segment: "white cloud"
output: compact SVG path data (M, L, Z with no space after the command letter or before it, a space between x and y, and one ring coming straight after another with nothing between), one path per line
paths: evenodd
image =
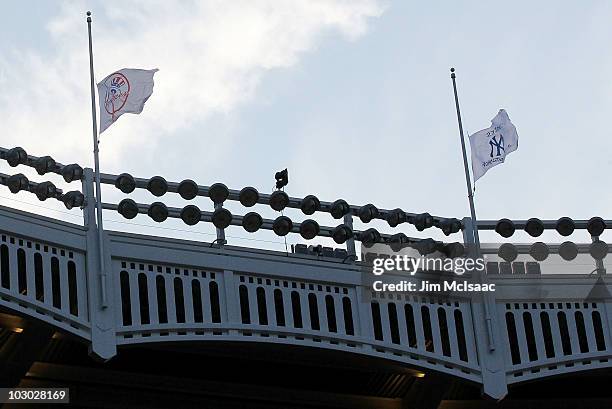
M179 131L191 130L212 114L229 112L253 98L261 78L268 70L292 67L303 53L316 48L318 40L327 32L337 32L350 41L365 33L367 18L381 15L382 9L374 0L352 1L316 1L310 0L280 1L264 0L259 1L190 1L178 2L156 1L108 1L101 3L103 9L95 10L93 26L95 67L97 79L123 67L158 68L154 93L141 118L124 117L103 135L102 158L107 167L117 167L123 161L131 159L134 147L140 146L140 153L152 152L155 142L172 140ZM0 120L4 128L3 146L21 145L34 154L50 153L62 160L90 164L91 138L91 123L86 23L83 15L74 11L87 8L65 3L47 25L53 48L49 54L40 55L31 50L20 48L0 58L1 84L3 91L0 95ZM221 138L209 138L220 149L226 149L228 141Z

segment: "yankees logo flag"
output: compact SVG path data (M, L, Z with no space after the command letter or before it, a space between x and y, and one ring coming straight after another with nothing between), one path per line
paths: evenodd
M488 128L481 130L469 136L472 160L472 167L474 182L486 173L491 168L505 162L506 155L514 151L518 148L518 135L515 127L511 122L508 115L504 109L500 109L498 114L492 120L492 126Z
M109 75L97 84L100 108L100 128L99 132L101 133L111 125L122 115L126 113L140 114L143 110L145 103L152 94L154 85L153 76L158 69L149 70L137 69L122 69Z

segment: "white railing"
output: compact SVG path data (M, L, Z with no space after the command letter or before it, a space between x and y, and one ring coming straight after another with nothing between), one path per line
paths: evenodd
M484 333L485 322L481 299L477 297L375 293L363 278L364 265L339 259L224 246L217 247L195 242L106 231L104 237L108 306L100 305L100 280L96 265L98 258L95 225L77 226L7 208L0 208L0 307L15 314L43 321L91 343L93 353L107 360L117 353L116 348L127 344L210 340L286 344L312 348L324 348L391 360L421 371L433 370L483 384L484 392L496 398L504 396L508 384L565 373L611 366L611 315L609 300L601 295L587 302L577 301L561 289L572 287L580 294L599 279L605 288L609 281L605 276L581 277L573 275L532 276L533 285L512 275L491 277L502 291L496 292L493 309L494 349L490 349ZM544 302L536 295L543 292L548 295Z

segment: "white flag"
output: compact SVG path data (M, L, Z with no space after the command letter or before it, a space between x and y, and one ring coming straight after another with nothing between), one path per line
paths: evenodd
M515 126L511 123L507 113L504 109L500 109L499 113L492 120L492 126L477 132L469 136L471 148L472 167L474 182L486 173L491 168L499 164L504 163L506 155L514 151L518 148L518 135Z
M97 85L100 108L100 134L104 131L122 115L125 113L131 113L138 114L142 112L145 103L152 94L154 85L153 76L158 69L149 70L135 69L122 69L111 74L105 78Z

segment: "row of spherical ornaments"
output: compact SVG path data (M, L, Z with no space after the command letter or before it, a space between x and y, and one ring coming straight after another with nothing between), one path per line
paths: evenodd
M453 218L436 218L427 213L410 215L400 209L388 210L383 216L374 205L369 204L360 207L357 214L362 222L367 223L374 219L385 219L392 228L404 222L413 223L419 231L434 226L438 227L447 235L458 232L463 228L461 222ZM0 159L5 159L12 168L21 164L33 167L41 175L51 172L59 174L68 182L79 180L83 177L83 168L77 164L62 165L49 156L37 157L29 156L23 148L17 147L8 150L0 149ZM22 174L5 177L3 182L14 193L25 190L35 193L41 201L54 197L62 200L59 196L66 197L65 204L67 208L81 206L84 201L80 192L69 192L65 195L57 194L58 190L52 182L33 184ZM184 180L178 185L177 192L186 200L194 199L198 195L199 187L193 180ZM224 184L218 183L208 188L208 195L214 203L222 203L229 198L229 190ZM243 206L250 207L260 202L258 191L252 187L246 187L240 191L239 200ZM290 199L284 191L277 191L269 196L269 206L279 212L289 205ZM148 181L147 189L156 196L163 196L168 190L168 184L163 177L155 176ZM300 207L304 214L310 215L321 210L321 203L315 195L309 195L301 200ZM136 187L136 182L131 175L125 173L118 176L115 181L115 186L125 193L131 193ZM331 204L329 212L334 218L339 219L351 212L351 206L340 198ZM502 236L507 238L512 236L516 230L515 223L508 219L500 219L495 227L495 231ZM543 232L545 227L542 221L536 218L531 218L525 223L524 230L533 237L539 237ZM575 229L575 223L571 218L563 217L557 221L555 228L560 235L567 236L571 235ZM600 217L592 217L587 224L587 229L592 236L600 236L606 228L606 222Z
M462 227L461 221L454 218L437 218L426 213L411 215L400 209L395 209L382 214L372 203L359 207L357 215L363 223L368 223L374 219L385 219L392 228L402 223L411 223L420 231L434 226L439 228L447 235L461 231ZM244 207L251 207L258 203L265 203L260 198L259 192L254 187L245 187L239 192L238 200ZM175 189L184 200L193 200L200 192L199 186L192 180L182 180ZM167 180L160 176L154 176L148 180L145 188L155 196L160 197L167 193L169 188ZM230 192L226 185L218 182L209 187L207 195L216 204L221 204L230 197ZM273 210L281 211L290 205L290 198L284 191L278 190L269 195L268 203ZM299 207L305 215L311 215L318 211L322 211L321 201L315 195L309 195L300 200ZM124 193L132 193L137 187L137 183L131 175L124 173L115 178L115 186ZM352 212L351 207L345 200L340 199L333 202L329 207L329 212L334 219L339 219Z
M566 241L558 246L557 254L563 259L567 261L571 261L575 259L579 253L579 249L577 245L570 241ZM529 253L532 258L539 262L546 260L551 253L549 246L541 241L531 244ZM589 254L596 260L603 260L609 252L609 248L608 244L600 240L596 240L589 245ZM515 245L508 243L503 243L498 250L498 255L507 262L511 262L517 259L519 252Z
M170 210L164 203L158 202L153 203L148 206L137 204L133 199L123 199L117 206L117 210L124 218L131 219L140 213L146 213L153 220L160 223L165 221L169 217L178 217L186 224L191 226L203 221L212 222L214 226L220 229L224 229L231 225L235 217L228 209L222 208L215 209L212 213L201 211L196 205L188 205L178 211L176 215L171 215ZM258 231L264 225L264 220L261 215L255 212L250 212L245 215L236 217L246 231L252 233ZM320 234L321 229L317 221L309 219L300 223L298 230L301 236L309 241ZM294 224L288 216L280 216L273 221L271 229L279 236L285 236L294 229ZM354 236L353 231L349 226L342 224L332 229L330 236L336 243L341 244ZM382 236L376 229L371 229L359 233L361 240L373 243L380 242Z
M175 208L168 208L163 202L156 202L149 205L139 204L130 198L122 200L115 208L125 219L134 219L139 213L146 214L153 220L159 223L166 221L169 217L179 218L187 225L195 225L201 221L212 222L214 226L220 229L224 229L231 225L240 225L248 232L253 233L263 228L271 230L279 236L285 236L291 232L298 233L306 240L311 240L325 232L324 236L331 237L336 243L341 244L352 238L362 242L365 246L370 246L376 243L385 243L390 245L392 250L397 252L407 245L417 248L422 254L428 254L436 251L440 251L458 256L463 254L463 250L457 247L457 243L444 244L430 239L411 239L403 233L398 233L391 235L383 235L375 229L371 228L364 231L355 231L345 224L341 224L333 228L320 226L315 220L309 219L299 223L294 223L288 216L280 216L272 221L265 221L261 215L255 212L250 212L243 216L234 216L228 209L218 208L211 212L204 212L194 205L187 205L181 209Z
M15 167L19 165L24 165L32 167L41 175L51 172L61 175L67 183L75 181L81 180L83 176L83 168L77 164L62 165L49 156L37 157L28 156L27 152L21 147L14 148L0 151L0 159L6 160L10 167ZM53 198L62 201L67 209L83 206L85 202L84 195L79 191L72 191L64 193L51 182L47 181L39 183L29 181L27 177L21 173L10 176L4 174L1 178L1 183L7 186L11 192L15 194L21 191L27 191L35 194L40 201L44 201L48 199Z
M555 229L561 236L568 236L572 234L576 228L575 222L570 217L561 217L555 224ZM544 224L539 218L531 218L525 222L524 230L532 237L538 237L544 232L545 228ZM516 230L515 222L508 219L500 219L495 226L495 231L503 237L508 238L512 236ZM586 229L593 236L598 236L602 234L607 227L605 221L600 217L593 217L587 222Z
M22 174L18 174L10 176L0 174L0 184L3 184L7 186L11 192L15 194L21 191L27 191L35 194L40 201L44 201L48 199L53 198L63 202L67 209L71 209L75 207L83 207L85 200L84 195L79 191L72 191L64 193L59 189L50 181L41 182L41 183L30 182L26 176Z
M399 209L389 211L382 217L378 209L372 203L359 207L358 216L365 223L377 218L383 218L393 227L405 222L413 223L419 231L434 226L441 228L446 235L458 232L462 229L461 221L455 219L435 218L428 213L410 215ZM15 167L21 164L32 167L41 175L51 172L59 174L68 182L83 179L83 168L77 164L62 165L49 156L37 157L29 156L23 148L18 147L7 150L0 148L0 159L5 159L11 167ZM25 175L19 174L3 178L3 183L7 184L12 193L16 193L23 190L32 192L42 201L53 197L63 201L67 208L80 207L85 203L82 192L74 191L63 194L51 181L38 184L29 181ZM224 184L218 183L208 188L208 195L214 203L222 203L229 198L229 190ZM199 187L193 180L185 180L179 184L177 191L185 200L191 200L198 195ZM260 200L258 191L252 187L246 187L240 191L239 202L246 207L254 206ZM163 196L168 190L168 183L160 175L150 179L147 184L147 189L156 196ZM284 191L277 191L269 196L269 204L275 211L281 211L289 205L289 197ZM115 186L125 193L131 193L137 187L134 178L128 174L122 174L115 179ZM339 219L351 212L351 206L341 198L330 205L329 211L334 218ZM316 196L310 195L301 200L300 207L305 214L310 215L317 211L321 211L321 204ZM314 238L319 232L318 224L312 220L307 220L299 226L305 237L309 237L315 232ZM343 242L354 235L349 226L341 225L335 229L334 239ZM365 243L381 242L381 234L375 229L369 229L359 233ZM247 228L253 231L257 231L261 216L251 211L243 220ZM292 220L281 216L276 224L276 231L282 233L288 227ZM192 223L195 218L187 216L197 214L199 210L194 206L187 206L183 220L187 223ZM397 233L386 240L392 243L407 243L409 239L402 233ZM228 212L219 209L216 219L227 217ZM153 209L161 208L159 203Z
M38 174L43 175L50 172L60 174L68 184L73 181L81 180L83 173L83 168L77 164L63 165L56 162L51 156L36 157L28 156L27 152L22 147L16 147L0 153L0 159L4 159L11 167L15 167L21 164L32 167L36 170Z

